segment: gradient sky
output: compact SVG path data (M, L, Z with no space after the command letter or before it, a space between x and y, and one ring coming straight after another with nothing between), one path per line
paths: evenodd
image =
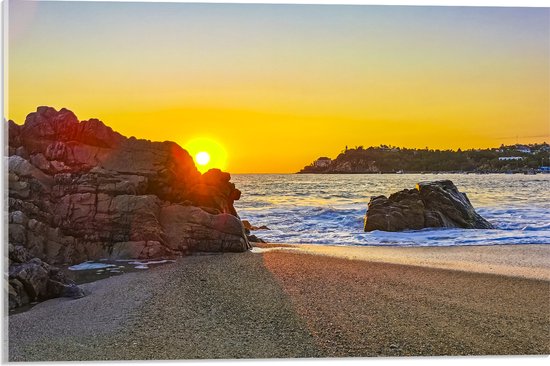
M227 160L223 167L233 173L295 172L321 155L335 157L345 146L389 144L410 147L451 148L491 147L518 142L550 142L550 10L546 8L496 8L313 5L261 5L165 3L27 2L11 1L9 9L8 84L7 117L22 124L26 115L40 105L71 108L81 120L97 117L124 135L155 140L173 140L183 146L202 138L224 148Z

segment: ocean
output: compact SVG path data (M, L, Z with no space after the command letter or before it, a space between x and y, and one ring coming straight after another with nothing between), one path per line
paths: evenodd
M467 245L522 244L550 244L550 175L489 174L485 175L469 174L387 174L343 175L261 175L235 174L231 179L242 192L242 198L234 204L242 220L248 220L255 226L267 225L271 230L254 231L255 235L269 242L277 243L400 246L444 246ZM377 231L367 233L363 231L364 216L371 196L387 195L406 188L414 188L417 182L451 179L462 193L466 193L477 212L493 224L497 230L437 229L428 229L393 233Z

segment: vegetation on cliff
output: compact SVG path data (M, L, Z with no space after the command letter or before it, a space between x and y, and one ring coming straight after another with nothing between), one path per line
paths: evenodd
M550 164L550 146L546 143L541 144L501 146L500 148L457 150L412 149L383 145L365 148L360 146L342 151L335 160L324 157L303 168L299 173L363 173L438 172L466 172L489 173L524 172L532 172Z

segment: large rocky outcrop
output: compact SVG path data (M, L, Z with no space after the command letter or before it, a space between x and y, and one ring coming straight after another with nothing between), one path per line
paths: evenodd
M406 189L388 196L379 196L371 198L365 218L364 230L368 232L375 230L391 231L414 230L432 227L464 228L473 229L490 229L494 227L476 212L465 194L458 191L457 187L449 180L430 182L418 183L415 189Z
M39 107L36 112L29 114L21 127L9 120L9 155L7 159L9 194L9 243L26 249L30 256L51 264L72 264L92 259L107 258L153 258L172 257L196 250L209 251L245 251L251 247L232 203L240 197L240 191L231 183L229 174L213 169L201 175L195 167L192 157L174 142L154 142L124 137L96 119L80 122L72 112L65 109L58 111L49 107Z

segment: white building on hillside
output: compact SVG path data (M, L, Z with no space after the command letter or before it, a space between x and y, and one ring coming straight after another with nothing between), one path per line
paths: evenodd
M497 158L501 161L516 160L521 160L525 159L523 157L513 156L511 157L501 157Z
M531 154L532 153L531 149L527 146L521 145L517 145L516 147L516 151L523 153Z

